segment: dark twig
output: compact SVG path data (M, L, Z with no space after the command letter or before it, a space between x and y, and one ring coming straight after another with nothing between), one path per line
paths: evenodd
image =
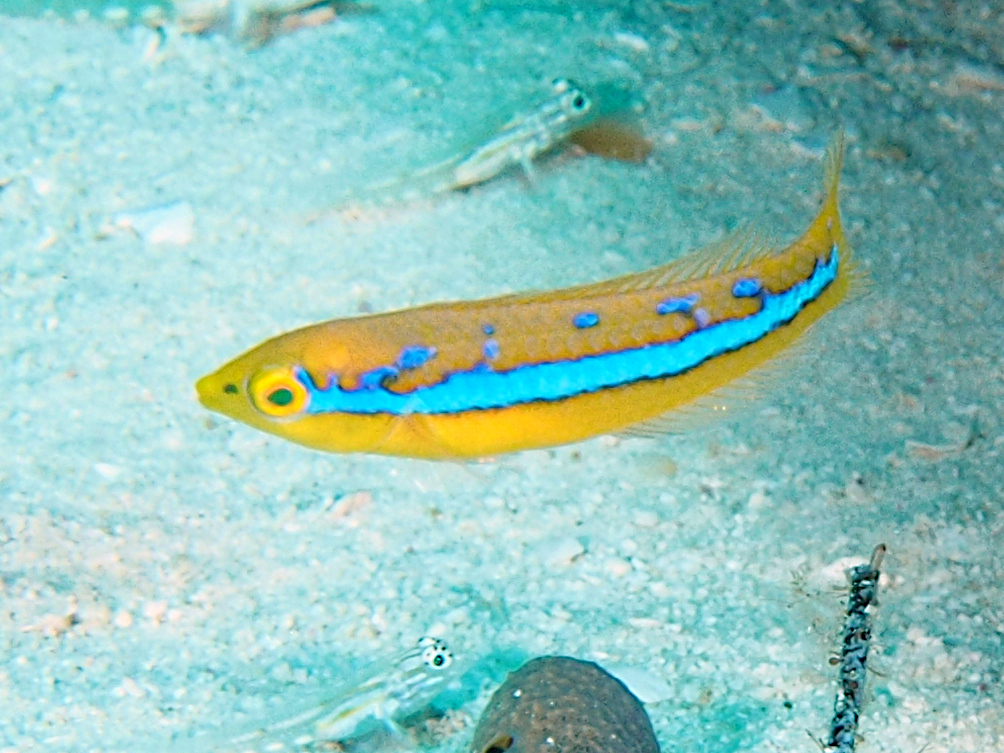
M851 586L842 638L840 670L840 685L835 702L830 734L826 744L827 749L836 753L854 753L855 740L864 692L867 659L871 634L869 607L875 600L882 561L886 551L885 544L876 547L868 564L851 569Z

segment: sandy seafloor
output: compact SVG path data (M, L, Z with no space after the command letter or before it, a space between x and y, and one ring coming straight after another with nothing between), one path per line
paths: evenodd
M436 735L406 744L462 751L489 693L520 658L554 652L642 670L671 688L647 708L664 751L814 751L831 718L846 567L888 544L859 750L933 753L1004 750L1004 515L1004 350L1004 20L988 3L860 2L829 10L822 3L376 2L374 9L249 50L226 39L173 36L151 54L153 31L56 20L0 18L0 369L0 751L144 751L251 719L270 703L294 703L345 672L430 634L446 637L468 673ZM841 122L849 136L842 205L851 242L871 278L869 293L823 321L801 356L736 420L654 440L607 438L470 465L318 454L210 414L195 401L192 381L249 346L304 323L428 302L590 281L657 265L751 220L786 240L799 233L819 206L822 147ZM345 195L469 145L486 123L530 100L541 83L561 74L589 84L615 80L636 91L655 153L643 166L562 153L540 163L532 184L514 172L465 193L306 222ZM183 200L195 211L195 235L187 244L149 243L112 223L116 214Z

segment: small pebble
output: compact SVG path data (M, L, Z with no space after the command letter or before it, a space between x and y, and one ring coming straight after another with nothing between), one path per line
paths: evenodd
M618 578L626 576L632 569L630 562L620 558L612 557L604 563L604 569L611 577Z
M101 462L96 462L93 467L96 473L106 480L113 480L119 476L121 472L121 467L112 464Z
M168 606L166 602L160 601L155 601L146 603L143 609L143 613L144 617L155 624L159 624L163 622L168 612Z
M756 490L750 494L748 501L748 506L751 511L757 511L765 509L770 506L770 499L764 491L760 490Z
M634 512L633 521L638 527L645 528L653 528L658 525L659 521L658 515L655 512L647 510Z
M334 519L338 519L350 517L370 506L373 500L372 494L367 491L358 491L347 494L331 504L330 518Z
M636 52L648 52L650 47L647 41L641 36L627 32L615 32L613 37L616 42L627 47Z
M572 564L574 560L582 555L585 551L583 546L575 537L566 537L546 542L538 547L539 558L546 565L550 567L566 567Z
M1004 91L1004 75L990 67L969 65L965 63L958 63L951 77L951 84L956 90L973 92L996 91Z
M185 245L193 240L195 219L193 207L188 202L180 201L170 204L133 211L121 212L114 215L112 221L116 227L133 230L147 244L162 244Z

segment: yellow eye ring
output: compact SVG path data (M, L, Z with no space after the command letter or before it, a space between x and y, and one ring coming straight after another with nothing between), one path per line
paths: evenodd
M252 402L256 409L267 416L275 418L285 418L301 412L306 407L309 397L307 390L297 378L293 370L287 367L269 367L260 371L251 379L248 390Z

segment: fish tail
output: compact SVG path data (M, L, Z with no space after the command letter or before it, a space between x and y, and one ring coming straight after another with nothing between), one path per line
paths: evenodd
M840 262L849 261L849 252L842 226L839 208L839 192L845 145L843 130L841 129L834 137L827 149L824 161L824 200L819 213L807 232L812 241L826 247L836 245L839 249L843 258Z
M836 247L840 255L841 277L845 280L846 292L859 292L863 276L857 269L853 254L843 229L839 207L840 191L840 180L845 148L844 134L842 128L834 137L827 149L824 161L824 196L822 208L797 245L818 249Z
M839 207L839 188L845 150L845 137L842 127L834 137L827 149L824 165L824 187L826 194L818 221L828 229L831 244L836 245L841 255L842 276L846 281L846 294L849 299L854 299L868 292L870 285L869 277L858 264L843 229Z
M824 163L825 167L824 180L827 196L827 202L831 202L835 205L837 201L839 192L839 182L843 164L845 148L845 140L844 133L841 128L832 140L827 149Z
M839 207L839 190L845 150L844 129L840 129L837 133L828 147L824 162L824 183L825 197L821 215L829 227L834 241L843 251L847 245L841 222ZM849 248L846 253L849 254Z
M837 278L832 286L832 296L835 305L841 301L856 298L866 292L869 286L867 276L859 267L844 231L839 207L840 193L840 180L845 147L844 134L842 128L834 137L827 149L824 161L824 173L823 184L824 196L821 208L813 221L800 238L790 247L794 253L800 255L805 253L816 254L834 249L839 253L839 270Z

